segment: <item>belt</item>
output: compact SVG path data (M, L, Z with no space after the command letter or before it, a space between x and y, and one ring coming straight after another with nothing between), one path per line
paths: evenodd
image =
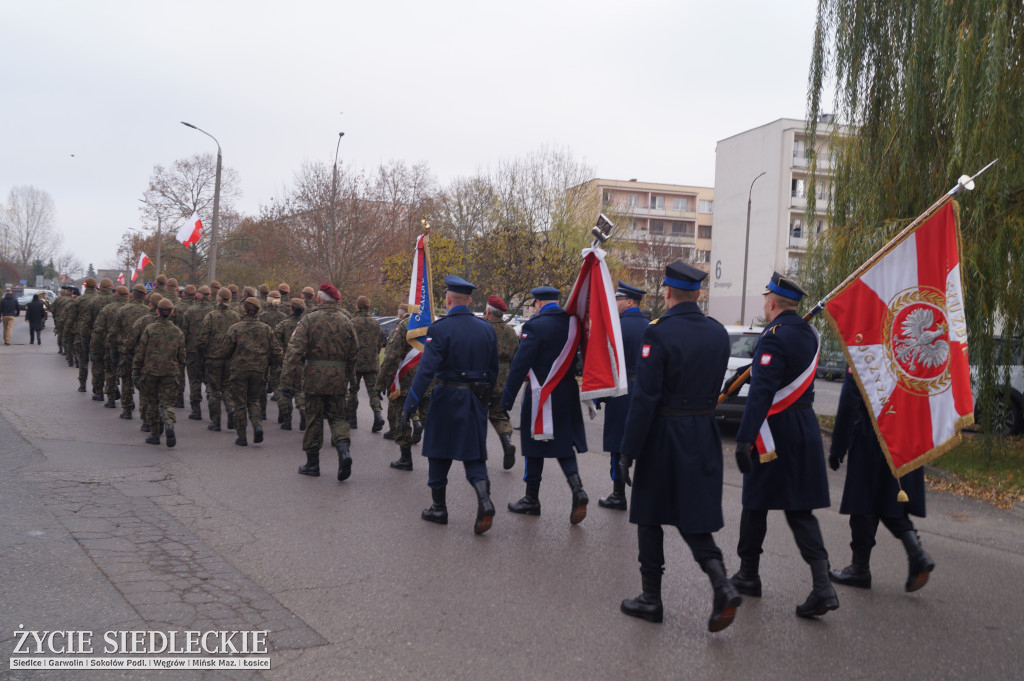
M784 410L782 411L786 412L804 409L813 409L813 403L801 403L792 405Z
M658 416L670 417L687 416L693 416L714 415L714 408L690 409L678 409L667 407L658 407L656 414Z
M339 360L307 360L303 363L307 366L339 367L345 367L347 363Z
M476 385L484 385L484 382L461 382L444 379L436 379L438 384L447 387L458 389L473 390Z

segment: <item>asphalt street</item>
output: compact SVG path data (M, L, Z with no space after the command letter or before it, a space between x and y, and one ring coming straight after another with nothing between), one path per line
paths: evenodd
M845 679L1021 679L1024 653L1019 634L1024 627L1024 515L947 494L929 493L928 517L917 522L924 546L938 563L930 583L916 594L903 593L907 565L901 544L881 529L872 562L873 590L838 588L841 608L818 620L801 620L793 612L810 590L810 578L781 514L771 514L762 566L763 598L745 598L732 627L716 635L706 632L712 590L680 537L666 532L665 622L658 626L621 615L619 602L640 592L635 529L624 514L599 508L596 500L610 491L607 453L594 451L579 455L581 476L592 501L588 517L579 527L569 525L570 492L558 468L550 465L541 488L542 516L521 518L504 509L523 494L521 458L511 472L501 471L498 439L490 433L492 497L498 510L492 531L474 537L475 495L455 464L449 485L449 526L421 522L418 512L430 503L425 461L414 447L415 471L406 474L387 467L399 450L369 429L372 417L364 395L352 441L353 477L338 484L334 454L324 449L322 478L299 476L301 432L278 430L272 401L265 443L237 448L232 431L213 433L178 409L177 448L144 444L138 420L126 421L77 390L77 375L58 354L48 327L42 347L27 345L27 324L16 323L14 345L0 349L0 679L160 678L373 679ZM17 631L21 627L40 630L268 630L272 669L262 671L41 672L8 669ZM732 426L725 425L725 528L715 536L734 572L742 479L731 458ZM837 513L844 472L830 473L833 507L817 512L834 567L849 562L847 518ZM591 449L600 448L601 414L586 426ZM835 383L819 388L821 402L839 389Z

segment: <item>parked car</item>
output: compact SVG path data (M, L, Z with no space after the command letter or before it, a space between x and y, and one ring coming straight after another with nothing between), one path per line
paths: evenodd
M759 338L763 330L763 327L726 326L731 346L727 373L722 387L733 375L740 368L750 364ZM716 416L721 419L728 420L739 420L744 410L749 389L749 381L736 392L716 407Z
M385 337L389 337L391 333L397 325L399 320L397 316L374 316L374 319L380 324Z
M822 351L819 355L818 365L816 371L816 378L823 378L827 380L833 380L842 381L847 371L847 364L845 355L840 351Z
M1024 341L1019 338L1005 338L996 336L993 340L996 344L995 352L996 374L996 404L993 416L992 433L998 435L1016 435L1024 432L1024 417L1021 410L1024 405ZM972 391L975 403L975 422L982 424L982 414L978 404L978 369L971 355Z

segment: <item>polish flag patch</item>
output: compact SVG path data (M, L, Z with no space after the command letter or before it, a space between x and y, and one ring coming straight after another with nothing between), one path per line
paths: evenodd
M646 344L641 347L643 348L642 349L641 354L643 358L645 358L649 357L651 348L650 344Z
M760 361L761 366L767 366L771 363L772 355L768 353L766 353L761 355Z
M432 338L428 336L428 337L425 338L425 342L428 343L430 343L432 340Z

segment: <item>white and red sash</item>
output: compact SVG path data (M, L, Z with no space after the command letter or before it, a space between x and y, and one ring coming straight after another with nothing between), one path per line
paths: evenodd
M532 402L530 434L533 440L554 440L552 408L550 397L551 393L565 375L569 368L573 364L572 360L576 354L579 342L579 322L576 317L570 315L569 322L569 331L566 343L553 364L545 381L541 384L535 372L531 369L528 374L530 383Z
M417 367L422 357L422 352L413 346L401 362L390 386L389 399L395 399L399 397L401 393L401 380L412 370Z
M816 338L818 343L813 360L801 374L789 384L781 388L773 397L772 404L764 421L761 425L755 442L761 464L775 460L777 456L774 439L768 424L768 417L780 413L794 404L799 398L803 396L813 383L815 376L820 350L820 333L812 326ZM757 370L755 364L752 368L752 373Z

